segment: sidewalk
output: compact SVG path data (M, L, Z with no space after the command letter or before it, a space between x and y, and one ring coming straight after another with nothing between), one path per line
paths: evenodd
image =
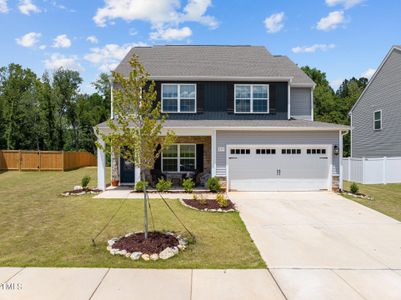
M222 300L227 299L284 299L280 291L268 270L264 269L250 270L165 270L143 269L67 268L0 268L0 300L13 299L50 299L55 300L64 299L68 300L109 299L194 299Z

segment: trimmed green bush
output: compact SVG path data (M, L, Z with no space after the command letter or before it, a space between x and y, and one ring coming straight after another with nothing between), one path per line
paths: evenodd
M359 186L354 182L353 182L350 187L351 193L356 194L357 194L359 190Z
M207 188L212 192L216 192L220 191L221 187L221 185L219 179L216 177L210 177L207 182Z
M135 186L135 190L138 192L143 192L145 187L148 187L148 182L146 181L141 181L141 180L137 182Z
M91 177L87 175L85 175L81 180L81 185L84 189L87 188L91 179Z
M156 185L156 189L160 192L164 192L170 190L172 186L172 184L171 180L166 180L162 178L161 177L158 181L158 183Z
M192 178L187 178L185 179L184 179L182 183L182 187L184 188L185 192L190 193L192 192L195 185L195 184Z

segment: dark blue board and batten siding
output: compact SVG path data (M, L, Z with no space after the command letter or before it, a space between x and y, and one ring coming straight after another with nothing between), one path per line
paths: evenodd
M190 81L180 82L183 83L195 83L197 86L197 114L189 113L169 113L169 119L228 119L250 119L283 120L287 119L288 103L288 91L287 82L233 82L211 81L202 81L196 82ZM269 114L235 114L234 111L234 84L269 84ZM161 87L162 83L181 83L176 81L172 82L165 81L161 82L156 82L157 100L161 102Z

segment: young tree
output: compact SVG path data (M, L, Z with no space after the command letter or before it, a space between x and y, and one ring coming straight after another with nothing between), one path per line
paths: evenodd
M113 73L115 86L113 106L114 118L108 121L109 130L105 132L97 130L97 133L105 143L105 147L98 143L98 147L107 153L111 153L113 151L115 155L122 157L127 161L132 163L141 170L141 180L145 182L145 171L154 167L155 160L159 157L163 150L173 142L174 138L174 132L168 131L164 137L160 139L161 131L167 115L161 115L160 103L156 99L155 82L149 80L148 75L144 68L139 62L137 56L132 56L130 63L132 69L128 78L118 73ZM144 226L145 240L148 235L148 217L147 213L148 201L148 197L145 183L144 194Z

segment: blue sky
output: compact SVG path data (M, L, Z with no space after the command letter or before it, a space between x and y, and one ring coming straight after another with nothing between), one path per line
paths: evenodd
M300 66L309 65L325 71L332 86L337 87L342 80L354 76L371 76L393 44L401 44L401 0L395 0L262 0L135 0L0 0L0 24L1 28L0 43L0 67L13 62L33 69L38 74L61 67L79 70L84 80L82 91L92 92L91 84L102 71L107 71L114 67L132 45L177 44L245 44L266 46L272 54L287 55Z

